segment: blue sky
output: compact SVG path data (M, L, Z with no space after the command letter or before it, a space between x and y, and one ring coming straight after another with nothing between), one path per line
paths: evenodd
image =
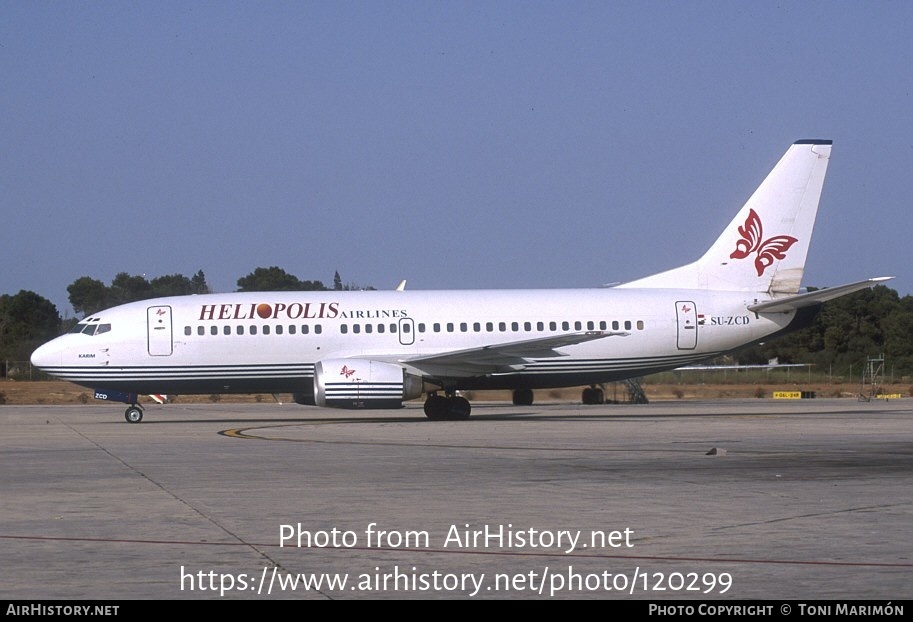
M278 266L302 279L331 284L335 270L349 284L389 289L405 278L410 289L584 287L639 278L698 258L793 141L808 138L833 139L834 146L804 284L822 288L875 276L898 276L887 285L903 295L913 294L910 184L913 171L913 2L535 2L383 2L0 2L0 205L5 216L0 238L6 265L0 271L0 294L29 289L53 301L63 315L73 315L65 287L83 275L109 282L118 273L191 276L202 269L215 291L235 291L237 279L260 267Z

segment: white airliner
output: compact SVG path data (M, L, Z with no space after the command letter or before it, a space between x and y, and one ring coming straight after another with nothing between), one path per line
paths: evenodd
M694 263L613 287L532 290L350 291L234 293L159 298L121 305L84 318L69 332L36 349L31 362L51 375L94 389L97 397L130 403L124 417L135 424L143 418L136 394L291 393L299 404L351 409L403 407L403 402L427 395L423 411L432 420L466 419L472 407L458 392L476 389L509 389L516 405L532 404L534 389L585 386L584 403L603 403L600 384L693 365L808 324L823 302L871 286L894 277L881 277L811 292L799 290L831 148L830 140L802 140L793 144L708 251Z

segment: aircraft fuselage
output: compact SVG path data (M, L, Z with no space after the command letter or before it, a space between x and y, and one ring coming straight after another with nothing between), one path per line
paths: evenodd
M409 360L447 352L478 349L565 334L604 333L605 337L518 357L518 361L493 360L491 364L428 363L435 373L418 372L429 380L456 389L511 389L586 385L645 375L712 358L795 325L796 312L758 316L745 309L754 299L748 294L690 290L631 290L599 289L310 292L276 292L217 294L154 299L123 305L96 314L79 324L83 331L67 333L35 351L33 361L51 374L82 385L145 393L208 393L297 392L311 388L315 364L324 358L385 361L409 368Z

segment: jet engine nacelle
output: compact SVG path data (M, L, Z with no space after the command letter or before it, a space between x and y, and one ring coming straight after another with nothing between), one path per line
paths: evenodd
M352 409L378 409L401 408L404 401L419 397L423 392L423 383L421 377L408 373L399 365L365 359L327 359L316 363L314 379L314 404L318 406Z

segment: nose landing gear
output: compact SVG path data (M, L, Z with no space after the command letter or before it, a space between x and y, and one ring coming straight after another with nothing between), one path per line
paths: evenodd
M138 423L142 421L143 417L143 411L141 407L136 404L131 404L125 411L125 420L129 423Z

